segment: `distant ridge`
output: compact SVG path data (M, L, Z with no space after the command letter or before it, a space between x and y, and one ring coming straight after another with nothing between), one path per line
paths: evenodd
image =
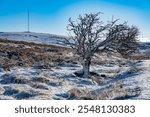
M59 35L45 33L41 33L31 32L26 31L24 32L0 32L0 38L3 39L13 40L22 41L32 42L37 43L50 45L54 44L54 45L56 44L61 45L65 45L66 43L66 39L68 38L67 36Z

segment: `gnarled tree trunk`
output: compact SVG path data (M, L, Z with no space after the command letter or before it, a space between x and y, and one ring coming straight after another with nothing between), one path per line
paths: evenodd
M83 61L83 76L84 78L88 78L89 76L89 74L91 61L90 59L88 60Z

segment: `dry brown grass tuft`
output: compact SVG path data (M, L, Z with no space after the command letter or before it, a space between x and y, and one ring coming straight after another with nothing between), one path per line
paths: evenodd
M115 83L106 88L107 89L102 90L98 90L92 91L88 89L84 89L74 88L69 91L70 97L70 99L89 100L105 100L120 99L127 99L129 97L136 96L140 94L140 91L127 90L125 89L123 84L119 82L117 83Z
M4 93L5 91L5 89L4 88L0 86L0 95Z
M104 82L103 81L101 78L97 77L90 76L92 77L89 78L93 81L92 82L97 84L100 85Z
M89 89L84 89L74 88L69 91L70 97L69 95L70 99L84 100L92 100L93 98Z
M31 86L32 87L36 89L37 89L50 90L49 87L42 83L32 83Z
M48 78L44 77L36 77L31 80L34 82L45 83L47 84L52 81Z

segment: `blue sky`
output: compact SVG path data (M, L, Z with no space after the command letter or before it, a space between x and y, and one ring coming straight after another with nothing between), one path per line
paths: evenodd
M11 31L15 32L16 31L26 31L27 29L27 13L28 7L30 10L30 31L37 32L44 32L53 34L66 35L67 35L67 32L66 27L68 23L68 18L71 17L75 20L79 14L90 13L103 12L104 14L100 16L104 20L110 20L113 14L115 18L119 18L121 22L126 21L131 25L135 25L139 27L141 32L141 37L145 38L146 37L150 37L150 0L0 0L0 31L7 31L7 32Z

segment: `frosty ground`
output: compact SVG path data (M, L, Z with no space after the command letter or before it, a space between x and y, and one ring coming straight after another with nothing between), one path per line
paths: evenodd
M150 99L150 80L149 76L150 68L150 62L149 60L145 60L138 63L136 63L134 68L132 67L128 68L128 67L124 68L124 69L120 75L115 78L111 79L111 78L106 78L108 79L101 78L101 85L97 82L95 82L91 79L84 79L77 77L73 74L76 70L80 69L80 66L71 66L73 67L63 66L62 67L55 69L50 70L52 71L46 70L39 70L31 68L21 68L15 67L11 69L11 72L6 72L1 69L0 76L1 76L0 95L1 93L0 98L3 99L71 99L77 97L75 98L79 98L83 99L86 98L93 99L91 98L98 99L96 98L105 99L113 99L117 98L128 99ZM107 77L107 72L110 76L108 77L111 77L110 73L110 71L113 76L117 73L115 72L120 70L120 68L118 67L110 66L104 67L106 66L97 66L98 70L93 65L93 70L100 73L105 73ZM87 95L90 93L89 92L96 93L92 95ZM110 87L114 90L115 91L110 91Z
M33 100L44 99L61 100L84 99L150 99L150 52L149 54L150 46L147 44L141 44L140 51L142 53L134 54L137 55L129 59L122 58L118 53L99 53L96 58L93 59L92 64L90 69L91 73L89 78L82 78L77 75L76 72L82 69L79 60L78 56L74 56L71 49L63 47L66 45L57 43L58 40L54 37L52 43L58 46L49 46L31 43L22 42L5 40L1 40L0 45L0 99L24 99L28 100L33 99ZM13 38L17 38L16 36ZM41 41L44 42L44 40Z

